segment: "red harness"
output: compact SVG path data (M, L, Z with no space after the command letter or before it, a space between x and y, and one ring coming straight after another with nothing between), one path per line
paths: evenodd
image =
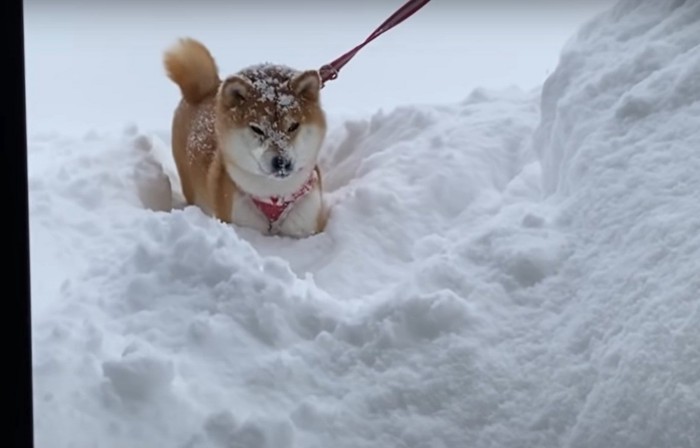
M272 196L264 199L251 196L251 198L256 207L265 215L271 224L279 220L292 205L311 191L319 179L315 169L312 174L306 182L295 192L287 196Z

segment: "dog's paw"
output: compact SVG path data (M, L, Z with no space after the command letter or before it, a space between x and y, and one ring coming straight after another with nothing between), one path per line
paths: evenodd
M295 204L279 227L279 234L294 238L306 238L319 233L319 228L322 227L323 221L321 214L323 211L321 193L317 190L312 192Z

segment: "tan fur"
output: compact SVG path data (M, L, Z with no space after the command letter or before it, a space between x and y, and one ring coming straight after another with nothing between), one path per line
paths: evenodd
M226 168L227 164L236 164L237 160L226 160L226 156L221 150L221 134L231 130L247 128L249 123L265 121L272 131L279 134L282 142L295 136L288 131L291 122L319 124L325 133L325 116L318 102L318 94L312 89L291 85L289 94L298 99L298 103L288 108L283 116L269 113L273 105L250 89L250 81L255 79L255 72L242 71L221 81L219 77L216 62L204 45L190 38L183 39L165 53L164 62L168 77L180 88L182 98L175 110L172 125L172 152L182 185L182 190L188 204L198 206L207 213L226 223L235 222L232 212L232 204L244 194L230 176ZM318 215L316 233L325 229L325 210L321 209ZM314 72L309 71L299 78L299 83L318 75ZM284 79L288 74L281 69L278 73L272 72L275 78ZM319 167L315 166L319 179L318 188L322 190Z
M179 39L178 44L174 46L165 53L164 63L168 77L180 87L183 98L191 104L198 104L202 99L215 92L219 85L218 68L208 49L198 41L189 38Z

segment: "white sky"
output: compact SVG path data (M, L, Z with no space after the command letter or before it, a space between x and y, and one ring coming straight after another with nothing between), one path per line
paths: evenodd
M121 3L108 1L39 3L25 0L25 40L29 132L53 130L80 134L92 129L120 129L129 122L149 130L167 130L179 91L163 74L162 51L182 35L200 39L211 49L224 75L250 64L268 61L286 64L302 69L320 67L361 42L405 0L329 2L263 0L243 7L235 1L211 1L182 6L179 2ZM611 0L580 1L494 1L490 2L433 0L415 15L369 44L323 90L323 102L329 114L368 113L405 104L444 103L460 102L476 87L503 88L514 85L529 89L540 85L556 66L561 48L583 22L615 3Z

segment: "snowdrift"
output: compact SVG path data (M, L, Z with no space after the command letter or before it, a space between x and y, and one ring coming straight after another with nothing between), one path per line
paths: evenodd
M81 138L52 135L32 136L29 150L36 443L40 447L239 447L243 448L340 447L696 447L700 440L700 224L700 132L700 2L622 2L587 25L565 47L559 67L538 92L477 90L457 105L406 108L333 125L323 154L332 212L327 233L300 241L267 237L216 222L193 208L167 209L169 183L177 189L170 161L162 172L143 149L168 155L168 133L139 132L134 126L117 135L90 133Z
M558 368L550 372L551 387L569 390L543 399L542 408L560 413L546 416L546 425L562 431L561 445L575 447L691 447L700 444L700 272L700 131L700 3L694 1L624 2L585 27L564 50L559 67L545 83L542 96L542 122L535 134L534 146L542 157L544 191L556 197L558 227L567 231L575 247L558 280L558 294L547 293L559 320L549 333L558 346L549 355Z

